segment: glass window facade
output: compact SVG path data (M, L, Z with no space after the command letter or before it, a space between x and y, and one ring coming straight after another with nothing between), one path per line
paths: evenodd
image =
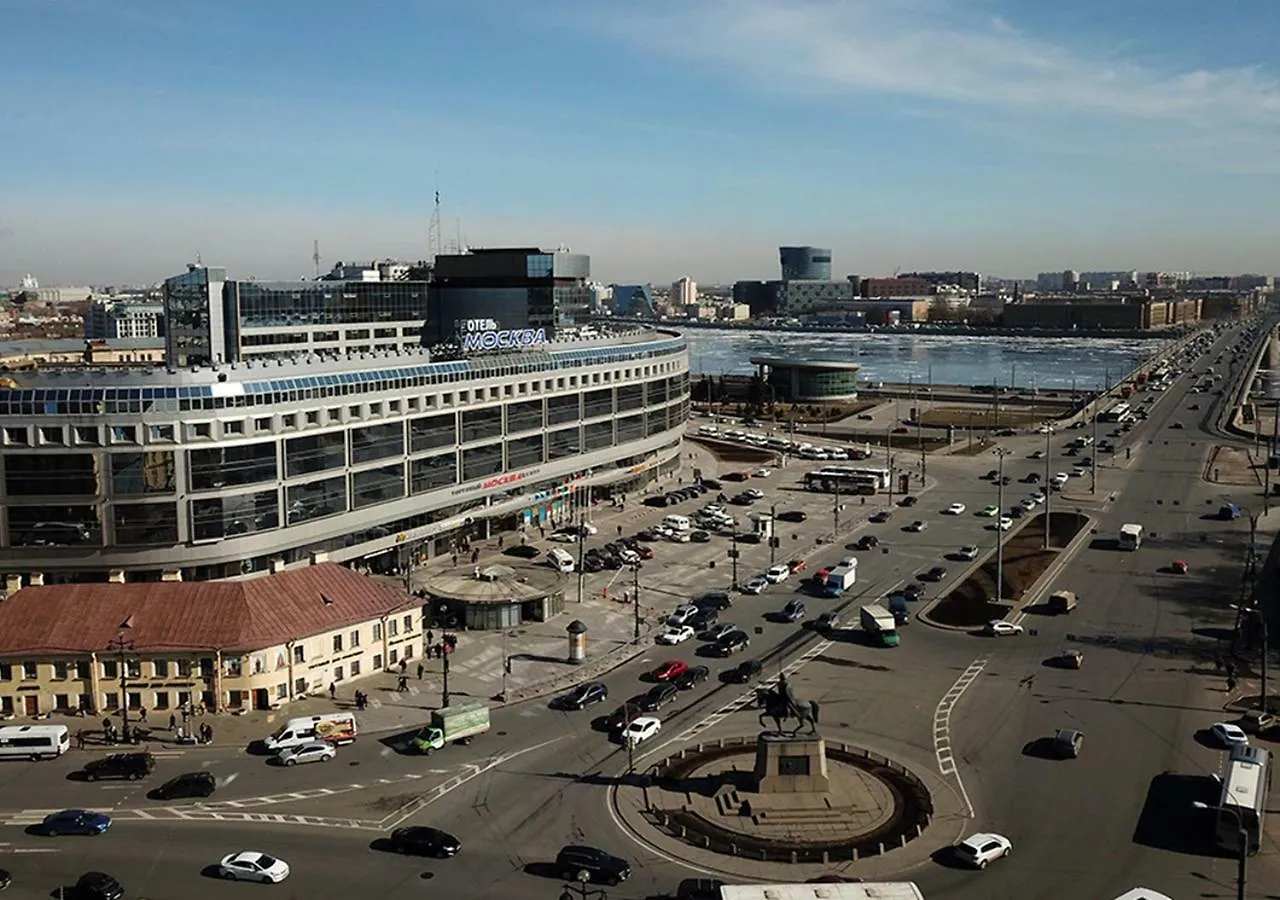
M550 431L547 436L547 455L550 460L565 458L582 452L581 443L580 426Z
M21 547L100 545L102 539L101 524L96 507L87 505L53 506L43 504L38 506L8 506L7 511L10 546Z
M543 428L543 402L539 399L508 404L506 408L508 433L518 433L524 431L539 429Z
M339 475L304 484L288 487L286 498L287 510L286 523L291 526L304 522L346 512L347 508L347 481L345 476Z
M415 453L437 448L453 446L457 444L457 429L456 414L449 414L423 417L410 420L411 450Z
M177 506L172 503L116 503L112 508L114 523L115 543L122 545L171 545L178 541L178 517Z
M457 453L451 453L435 455L412 460L410 464L411 493L415 495L453 485L458 482Z
M287 439L285 455L286 469L288 477L294 477L316 472L345 467L347 463L346 450L346 437L343 431L328 432Z
M618 443L622 444L630 441L643 439L645 435L644 414L620 417L616 422Z
M399 463L351 474L351 496L352 508L356 509L401 498L405 495L404 468L403 463Z
M617 388L616 395L617 412L622 412L642 409L644 405L644 392L643 385L628 385Z
M188 476L190 491L214 490L241 485L277 481L279 473L277 455L277 445L275 441L262 441L249 444L188 451Z
M584 426L585 447L588 452L605 449L613 445L613 420L609 420L602 422L590 423Z
M171 494L176 490L175 457L174 451L151 451L143 453L115 453L110 455L112 491L115 495Z
M351 459L353 465L385 458L404 455L404 427L402 422L395 422L351 429Z
M542 433L528 437L511 439L507 443L507 470L516 470L543 463L543 447L544 439Z
M462 481L469 481L500 473L503 469L503 446L501 442L495 442L490 444L469 448L462 451Z
M578 421L581 417L581 411L580 394L554 396L547 400L547 425L553 425Z
M7 496L52 496L95 495L100 491L96 462L93 453L51 453L47 454L9 454L4 457L5 471L5 487Z
M591 418L613 414L613 404L612 389L605 389L586 392L583 398L583 418Z
M190 503L191 533L194 540L210 540L247 534L277 528L279 524L278 494L275 489L246 494L195 500Z
M497 406L484 409L462 411L461 415L462 439L463 443L502 436L502 408Z

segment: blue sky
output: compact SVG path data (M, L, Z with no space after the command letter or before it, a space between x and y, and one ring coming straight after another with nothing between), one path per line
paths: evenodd
M1077 0L1069 4L1027 0L547 0L394 0L364 5L286 0L0 0L7 52L0 57L0 87L9 138L0 145L0 285L33 271L44 283L146 282L177 272L197 254L238 276L293 277L310 273L313 239L327 262L381 256L425 258L433 195L439 183L446 242L566 246L592 255L595 276L607 281L775 277L779 243L832 246L836 273L883 274L899 268L967 268L1013 276L1066 268L1276 272L1280 224L1280 68L1274 61L1280 6L1271 0Z

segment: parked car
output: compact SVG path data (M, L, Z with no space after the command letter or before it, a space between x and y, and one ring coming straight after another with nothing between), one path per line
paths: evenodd
M956 555L963 560L971 561L976 559L980 552L980 548L974 545L967 545L960 548Z
M694 600L694 605L703 608L709 608L721 611L728 609L732 606L732 600L731 596L728 592L720 591L715 591L702 594Z
M787 565L779 564L770 567L764 574L765 579L770 583L776 584L785 581L791 573L790 569Z
M960 861L979 869L985 869L990 862L1009 855L1012 845L1008 838L994 833L978 833L967 838L955 847L955 854Z
M924 580L934 582L938 582L944 579L947 573L946 567L941 566L934 566L920 576Z
M763 576L755 576L746 583L741 589L744 593L752 595L757 595L763 592L769 585L769 581Z
M752 679L760 676L762 672L763 668L760 662L756 660L744 660L733 669L726 673L725 677L727 681L740 684L749 682Z
M805 512L796 510L797 511L786 511L779 513L777 517L779 520L794 523L804 523L807 519L807 515Z
M739 630L730 633L717 640L712 649L717 655L726 657L749 646L750 641L747 632Z
M726 622L713 625L704 632L702 637L713 642L720 640L722 637L739 629L735 624Z
M927 529L927 522L920 520L915 520L907 528L908 531L917 533L922 532Z
M201 771L182 774L171 779L153 790L150 795L154 799L165 800L194 797L209 797L216 791L216 779L210 772Z
M700 683L708 679L710 674L710 668L704 665L697 665L691 667L684 673L676 678L673 684L680 690L690 690Z
M657 684L646 693L639 704L646 713L658 711L677 697L679 690L674 681ZM680 675L687 674L687 670Z
M669 660L662 663L650 672L650 676L651 680L659 683L672 681L688 669L688 664L680 660Z
M695 635L695 629L689 625L668 625L664 631L657 636L656 642L665 645L676 645L692 639Z

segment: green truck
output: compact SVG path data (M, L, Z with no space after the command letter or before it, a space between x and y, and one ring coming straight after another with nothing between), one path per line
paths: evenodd
M428 755L450 743L469 743L470 739L490 730L490 711L487 705L477 702L468 702L450 706L433 712L430 725L423 727L411 741L411 746L415 752Z

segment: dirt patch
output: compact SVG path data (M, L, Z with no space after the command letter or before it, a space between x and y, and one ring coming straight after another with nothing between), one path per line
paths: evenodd
M1060 552L1089 521L1075 514L1054 512L1051 516L1050 533L1052 549L1044 550L1044 514L1038 515L1004 544L1001 595L1007 603L995 604L997 559L994 551L983 564L928 612L928 617L939 624L960 627L979 627L994 619L1003 617L1009 610L1009 603L1016 603L1053 563Z
M922 424L929 426L947 426L983 428L999 428L1042 423L1062 415L1062 408L1048 406L1002 407L997 412L989 407L940 407L925 412L921 417Z
M1257 487L1261 482L1261 472L1247 449L1216 445L1206 468L1206 480L1216 484Z

